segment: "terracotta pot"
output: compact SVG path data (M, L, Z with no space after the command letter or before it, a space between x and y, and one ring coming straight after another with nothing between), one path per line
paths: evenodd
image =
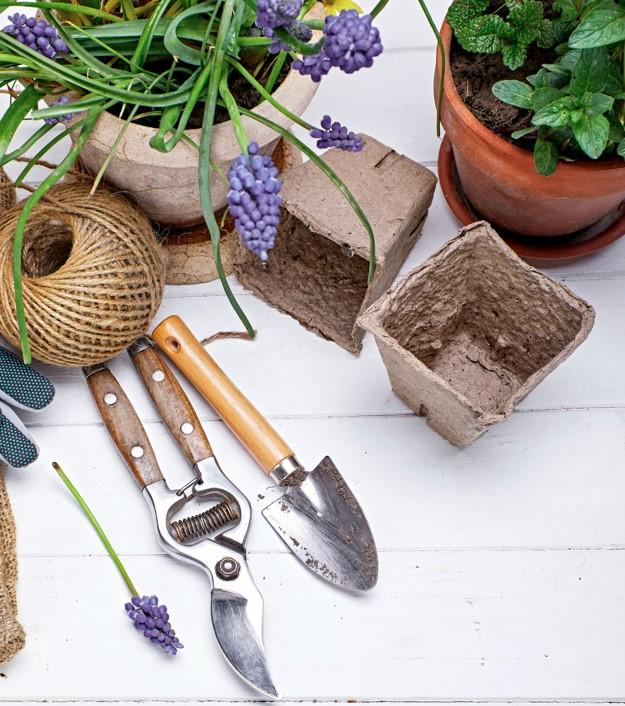
M160 224L179 226L195 225L203 220L198 187L198 151L181 140L170 153L162 153L150 147L150 139L157 133L156 129L131 123L122 138L106 171L106 181L117 188L132 195L151 220ZM110 113L104 113L98 120L94 129L80 156L81 162L90 173L96 174L111 151L123 125L122 121ZM319 84L292 70L274 94L275 99L295 114L302 114L311 102ZM211 156L223 173L227 173L230 163L241 153L231 121L214 126ZM248 117L242 117L243 125L250 140L259 143L262 154L272 154L278 144L280 136L270 129ZM227 187L217 173L211 172L211 188L214 211L226 206ZM292 122L265 100L254 111L287 129ZM201 130L195 129L186 132L194 142L199 143Z
M442 123L452 144L457 171L464 193L480 215L496 225L517 233L533 236L555 236L570 233L586 228L618 208L625 199L625 163L621 158L597 161L560 162L554 175L546 177L536 173L531 152L514 145L489 130L474 116L459 96L453 81L449 61L452 32L446 21L441 30L447 58L442 111ZM435 97L438 93L441 58L438 51L435 81Z

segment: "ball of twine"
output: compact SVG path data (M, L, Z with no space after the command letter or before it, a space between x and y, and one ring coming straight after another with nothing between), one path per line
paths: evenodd
M14 184L11 179L7 176L6 172L0 166L0 218L6 210L16 205L16 193Z
M79 182L52 187L32 212L26 227L23 251L23 287L25 311L32 355L40 361L63 366L83 366L104 362L126 348L133 341L145 333L161 302L165 279L165 256L146 217L125 199L101 188L92 196L88 186ZM21 203L4 214L0 222L0 332L15 346L19 345L12 267L13 236L21 210Z

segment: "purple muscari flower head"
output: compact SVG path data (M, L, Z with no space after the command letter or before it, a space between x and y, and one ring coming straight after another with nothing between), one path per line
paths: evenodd
M10 35L24 45L50 59L55 59L57 53L67 53L69 50L66 44L59 35L56 29L43 19L38 20L33 17L28 18L23 14L16 13L9 17L10 23L2 31Z
M303 22L296 19L292 23L285 27L285 30L295 38L303 42L309 42L313 33L311 28ZM282 50L288 51L292 49L288 44L276 37L269 49L269 53L276 54ZM273 30L267 29L265 31L265 35L271 37L274 35Z
M337 148L345 151L358 152L363 149L364 143L362 139L349 130L338 121L333 122L329 115L325 115L321 122L321 128L313 128L310 132L310 136L317 139L317 147L324 149L331 147Z
M246 247L263 261L267 260L269 250L274 247L280 215L281 198L279 194L281 187L278 170L270 157L260 155L258 143L251 143L248 148L248 155L241 155L231 165L228 176L230 187L227 199L236 228Z
M55 125L61 122L68 122L74 117L74 113L69 113L59 116L55 116L44 118L44 123L51 125ZM55 101L52 106L64 105L70 103L70 99L67 95L63 95Z
M272 30L281 27L287 28L297 17L303 5L303 0L257 0L257 6L256 25L260 28Z
M341 11L337 16L333 15L326 17L324 30L325 42L319 54L304 57L295 61L292 66L303 75L310 75L313 80L317 82L333 67L337 67L346 73L351 74L363 68L372 66L374 58L382 53L383 49L378 28L372 26L372 19L370 15L359 15L355 9Z
M169 622L169 614L165 605L159 605L158 598L154 596L135 596L125 606L126 612L137 630L141 631L145 637L171 655L175 655L178 649L183 648Z

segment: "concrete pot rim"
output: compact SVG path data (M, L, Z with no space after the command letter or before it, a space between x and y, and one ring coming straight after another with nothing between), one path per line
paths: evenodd
M482 412L464 395L426 365L410 351L402 346L397 339L389 334L384 327L384 320L388 314L393 301L401 291L411 286L414 280L425 277L435 266L433 260L442 256L448 256L471 239L477 241L486 235L494 246L516 265L542 280L551 291L563 297L573 306L584 305L579 328L574 338L557 354L557 358L565 359L587 338L595 320L595 313L593 308L574 294L566 285L554 281L545 274L525 262L501 239L487 221L478 221L461 229L454 237L433 253L422 263L393 285L359 317L357 323L376 338L382 340L396 352L409 356L415 367L423 374L433 380L473 412L480 421L487 425L495 424L510 417L515 407L546 375L550 369L549 363L530 375L518 389L510 397L501 412L496 413Z
M197 163L197 151L192 147L183 141L179 142L171 152L163 153L152 148L142 149L157 132L157 128L130 123L124 133L117 148L118 152L134 163L157 168L169 166L174 161L178 168L188 163L190 167ZM289 97L295 96L298 102L306 107L311 103L319 84L291 69L283 82L273 94L273 98L294 112L300 112L297 108L293 111L292 101ZM240 155L240 148L236 139L232 122L228 120L214 125L211 153L211 157L217 162L230 162ZM110 147L124 126L126 122L107 111L99 117L89 138L89 142L96 142L105 147ZM242 122L251 140L258 142L261 146L281 137L274 130L246 116L242 116ZM281 113L268 100L263 100L252 112L270 119L287 129L293 122ZM201 134L201 128L185 130L185 135L198 144ZM81 118L75 116L74 121Z

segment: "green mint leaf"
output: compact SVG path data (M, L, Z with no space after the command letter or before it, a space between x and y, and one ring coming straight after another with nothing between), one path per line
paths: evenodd
M494 53L501 50L501 41L500 37L504 30L506 24L500 16L494 15L488 15L473 19L465 26L456 30L456 37L463 48L467 51L481 53Z
M596 115L602 115L612 109L615 100L610 96L600 93L587 93L582 98L582 103L584 107L586 115L592 117Z
M527 54L527 44L505 44L501 50L503 64L511 70L516 70L524 65Z
M527 109L531 109L532 105L532 98L533 90L531 86L523 82L516 80L503 80L495 83L492 88L493 94L500 100L516 107Z
M558 158L558 151L555 145L547 140L537 139L534 148L534 163L536 171L543 176L549 176L553 174L557 168Z
M537 34L536 41L539 47L544 48L549 48L553 46L556 40L555 32L552 21L544 18L541 23Z
M569 39L569 44L572 48L585 49L609 45L625 39L625 7L617 4L611 0L600 3L591 8L582 20L578 27L573 31Z
M561 18L566 21L569 21L577 19L579 12L575 0L555 0L553 6L556 11L560 13Z
M516 140L526 136L536 131L536 127L533 126L515 131L511 133L511 137Z
M581 55L581 50L569 50L562 55L558 61L558 63L561 67L569 72L573 72L578 61Z
M599 115L591 117L586 114L582 114L578 120L573 120L571 126L575 137L581 149L592 159L597 159L602 155L606 148L608 142L609 130L609 123L605 116Z
M591 49L583 49L573 71L571 79L571 93L580 97L587 93L598 93L602 92L608 80L609 66L609 57L607 49L604 46Z
M578 101L575 97L567 96L549 104L536 112L532 119L533 125L542 125L550 127L564 127L569 124L571 114L578 106Z
M561 90L549 86L546 86L535 89L532 95L532 102L531 107L536 113L546 106L566 96Z
M508 22L514 32L512 36L517 44L523 44L528 45L537 39L542 27L544 11L543 3L539 0L526 0L522 4L517 6L510 10L508 18Z
M625 139L623 139L619 144L617 148L617 154L622 157L625 158Z
M449 8L447 15L447 20L449 24L455 32L462 29L469 21L483 14L489 6L489 0L454 0Z

